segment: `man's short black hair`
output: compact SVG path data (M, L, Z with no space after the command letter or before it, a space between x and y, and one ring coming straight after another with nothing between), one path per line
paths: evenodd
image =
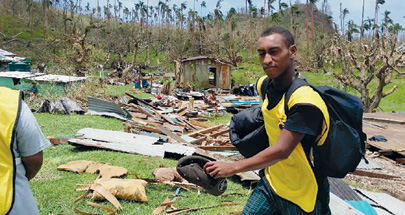
M269 27L263 30L261 34L261 37L265 37L271 35L275 33L277 33L283 36L285 40L287 47L291 47L290 46L295 44L293 35L286 29L282 27L276 26L272 27Z

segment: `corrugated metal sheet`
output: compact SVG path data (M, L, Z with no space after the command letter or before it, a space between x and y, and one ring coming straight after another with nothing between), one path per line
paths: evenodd
M353 188L365 199L363 200L368 200L372 206L375 206L383 208L393 214L400 215L405 215L405 202L393 197L388 194L384 193L379 193L368 191L358 188Z
M62 83L66 83L73 82L82 81L86 79L86 77L79 77L60 75L59 75L48 74L44 75L26 78L29 80L34 80L40 82L51 82Z
M61 75L57 75L41 73L22 72L18 71L10 71L6 72L0 72L0 77L15 78L17 78L31 80L39 82L48 82L65 83L81 81L86 79L86 77L78 77Z
M70 139L68 143L93 147L109 149L122 152L140 154L148 156L161 157L163 158L167 153L176 154L183 156L191 155L195 152L195 148L190 146L186 146L179 144L175 144L169 143L157 144L160 138L143 135L134 134L125 132L104 130L100 129L85 128L78 131L76 135L77 139Z
M338 197L344 200L354 200L358 201L363 199L362 198L346 184L345 184L343 180L338 178L330 178L329 176L328 180L330 185L330 192L334 194Z
M27 79L28 78L38 76L45 75L45 73L34 73L36 74L29 72L12 71L8 71L6 72L0 72L0 77L11 78Z
M90 97L88 97L88 105L89 103L88 113L94 115L98 115L114 117L125 121L132 118L128 112L117 105L101 99Z
M13 57L17 55L13 53L5 50L4 49L0 49L0 56Z

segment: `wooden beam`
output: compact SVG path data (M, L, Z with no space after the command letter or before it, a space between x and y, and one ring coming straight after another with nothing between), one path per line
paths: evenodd
M186 143L189 144L189 142L188 142L182 138L177 135L173 133L167 129L160 125L156 127L158 128L156 129L158 129L166 135L175 140L178 142L182 143Z
M203 128L207 128L211 127L211 126L204 123L199 122L194 119L190 118L189 117L189 122L195 126L198 126Z
M138 111L143 113L151 117L154 117L151 113L145 110L141 106L131 103L128 105L136 108L137 108Z
M153 106L134 96L128 93L124 93L127 95L141 103L146 105L154 112L158 115L160 116L171 124L176 124L167 116L162 114L153 108Z
M350 174L362 176L365 176L377 178L381 178L388 179L399 178L401 177L393 176L385 174L370 172L362 170L357 169L355 172L351 173Z
M198 148L210 151L233 151L237 150L235 146L199 146Z
M224 129L226 130L221 130L210 135L213 139L214 138L221 135L229 132L229 129Z
M188 134L186 134L186 135L191 137L196 135L199 134L206 134L219 129L225 126L223 125L216 125L218 126L214 126L198 131Z

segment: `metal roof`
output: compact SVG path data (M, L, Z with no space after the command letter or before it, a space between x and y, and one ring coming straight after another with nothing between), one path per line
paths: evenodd
M41 73L22 72L18 71L10 71L6 72L0 72L0 77L17 78L30 80L40 82L48 82L67 83L72 82L81 81L86 79L86 77L78 77L61 75L57 75Z
M213 61L216 62L223 64L226 64L232 66L232 63L223 59L216 57L200 56L195 56L197 57L193 57L187 58L179 59L176 61L183 62L194 61L199 60L203 60L208 59Z
M9 57L14 57L17 55L15 54L10 52L3 49L0 49L0 56Z
M42 82L54 82L65 83L81 81L86 79L86 77L78 77L61 75L45 74L46 75L36 76L27 78L25 79L32 80Z
M36 74L29 72L12 71L8 71L6 72L0 72L0 77L15 78L26 79L32 77L41 75L45 75L45 73L34 73Z

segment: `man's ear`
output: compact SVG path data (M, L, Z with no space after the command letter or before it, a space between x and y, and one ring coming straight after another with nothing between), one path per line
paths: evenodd
M296 45L291 45L289 48L290 54L290 58L294 58L295 57L297 53L297 49Z

